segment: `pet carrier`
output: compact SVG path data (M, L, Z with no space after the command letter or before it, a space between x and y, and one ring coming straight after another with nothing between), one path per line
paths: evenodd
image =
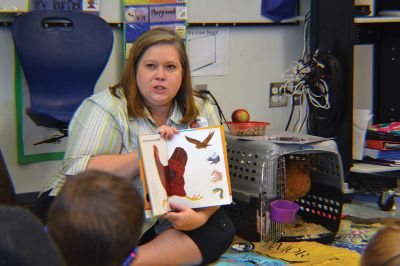
M227 134L227 150L234 203L224 208L235 224L237 235L249 241L260 241L264 244L280 241L303 241L310 240L325 243L332 241L338 230L343 204L343 195L342 191L343 181L342 167L336 144L333 140L323 140L312 142L306 137L298 141L274 141L257 138L250 140L232 136ZM272 201L285 198L285 163L291 160L301 160L307 162L310 166L310 172L311 186L309 192L304 196L295 201L300 207L298 214L305 223L321 225L327 229L326 233L304 236L283 234L284 225L269 220L269 206Z

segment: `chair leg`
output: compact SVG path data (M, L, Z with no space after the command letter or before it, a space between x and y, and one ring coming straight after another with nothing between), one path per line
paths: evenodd
M59 140L67 136L68 134L67 135L67 130L59 130L61 134L62 135L55 135L47 139L37 142L33 144L34 146L46 143L53 143L61 141Z
M0 149L0 203L3 204L16 204L15 192L13 184L10 176L4 159Z

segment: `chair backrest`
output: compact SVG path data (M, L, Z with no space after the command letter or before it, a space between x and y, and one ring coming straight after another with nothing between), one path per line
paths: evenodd
M113 44L113 35L111 27L103 19L98 16L86 13L73 11L32 11L16 17L12 30L15 48L23 70L29 88L30 98L30 110L41 112L52 117L52 112L59 113L57 119L69 122L73 114L82 101L93 93L97 81L105 67L110 56Z

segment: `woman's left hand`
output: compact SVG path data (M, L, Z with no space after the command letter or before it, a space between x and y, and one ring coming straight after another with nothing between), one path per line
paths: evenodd
M174 211L169 212L162 217L169 220L172 225L175 229L186 231L195 229L200 227L206 223L209 217L209 216L202 212L197 212L189 207L175 203L171 203L171 207Z
M179 130L176 128L165 125L161 126L156 130L160 133L160 134L163 139L172 139L174 135L179 133Z

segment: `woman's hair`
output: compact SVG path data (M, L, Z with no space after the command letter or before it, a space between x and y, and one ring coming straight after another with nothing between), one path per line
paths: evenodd
M137 117L144 117L145 115L144 109L145 105L141 95L138 89L136 77L138 65L144 54L150 47L160 44L169 45L175 47L178 52L181 65L182 65L182 79L181 86L175 98L180 109L183 115L180 123L187 123L195 119L199 112L195 104L191 81L190 73L189 60L186 51L183 39L173 30L166 28L159 27L147 31L138 38L133 44L129 52L129 55L124 68L121 80L118 84L110 88L111 92L118 97L116 90L121 87L127 99L128 114Z
M400 265L400 225L398 224L396 225L390 225L381 229L372 237L367 246L362 257L361 266L396 266Z
M62 253L68 265L75 266L92 265L103 266L121 265L138 243L141 233L144 220L144 212L143 201L135 187L130 180L118 177L111 174L98 171L88 171L74 176L68 177L65 185L50 207L48 221L48 230Z

